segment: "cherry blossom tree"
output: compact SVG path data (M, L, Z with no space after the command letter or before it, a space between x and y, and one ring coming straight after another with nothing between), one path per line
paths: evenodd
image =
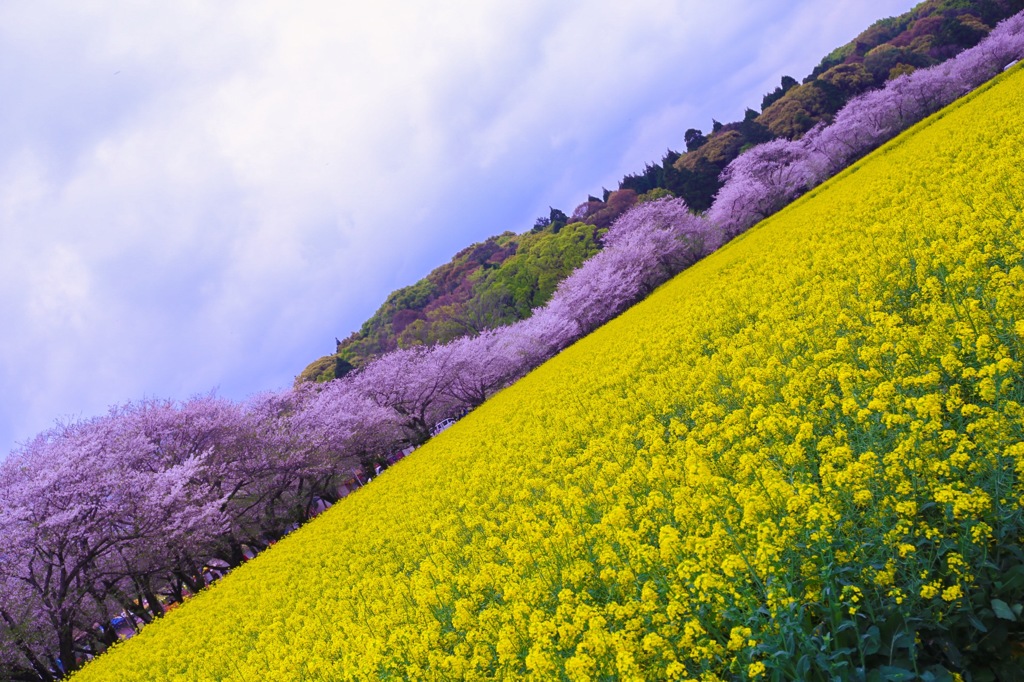
M572 316L561 315L551 307L549 302L546 306L533 310L531 316L506 327L497 329L497 345L510 368L510 381L522 376L584 334Z
M320 479L316 486L316 496L332 504L338 500L338 485L348 479L353 471L386 454L393 452L405 435L398 413L391 409L376 404L360 392L354 381L336 380L322 384L306 384L294 390L308 393L298 410L290 417L288 428L299 447L308 448L310 460L317 463Z
M560 283L547 307L552 314L575 323L581 333L587 333L624 310L669 278L719 246L722 234L705 219L689 212L683 199L666 199L638 204L621 216L612 226L604 239L604 248Z
M486 331L476 336L468 336L453 341L445 346L442 352L448 353L451 378L446 384L445 390L452 402L468 409L476 408L498 389L517 377L523 366L521 361L502 341L506 333L504 329Z
M61 426L41 435L4 463L5 474L0 492L0 524L6 539L0 582L6 590L0 615L7 626L5 634L40 678L72 669L104 643L92 625L109 620L112 607L111 588L122 582L127 564L121 559L141 547L156 547L155 538L173 539L183 529L178 512L187 507L203 512L190 505L191 481L202 464L196 457L168 467L151 467L152 451L143 434L133 428L120 407L102 418ZM147 571L162 560L154 555L141 562L129 560L132 569ZM13 602L23 617L15 620L8 610Z
M388 353L374 360L352 377L355 389L377 406L393 410L407 431L409 440L414 444L422 443L430 437L431 428L435 422L447 416L453 407L449 389L452 378L452 356L442 347L415 346Z

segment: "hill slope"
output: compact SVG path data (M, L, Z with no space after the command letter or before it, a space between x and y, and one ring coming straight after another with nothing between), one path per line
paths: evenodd
M903 136L662 287L652 296L501 393L383 476L169 616L82 670L74 679L200 679L477 678L533 674L537 679L627 677L820 679L869 675L868 679L951 679L949 670L1006 676L1021 668L1012 644L1021 641L1022 532L1024 289L1024 131L1024 72L1019 68Z
M600 230L594 225L577 222L567 225L563 220L518 236L508 232L463 249L449 262L437 268L415 284L392 292L385 302L359 330L337 344L336 353L313 362L297 377L296 382L329 380L343 376L352 368L364 366L372 358L400 347L444 343L468 334L474 334L528 317L531 310L546 303L558 283L599 249Z
M722 173L729 163L749 147L778 137L797 138L819 122L827 122L854 96L881 86L898 75L939 63L976 44L1001 20L1024 9L1024 0L926 0L902 15L877 21L847 44L829 53L802 83L786 75L778 89L764 96L759 113L749 108L743 121L714 125L706 136L696 129L687 130L683 154L669 150L660 163L648 164L642 173L626 175L613 193L605 190L602 198L590 197L569 216L553 208L549 217L539 220L533 231L519 235L507 232L466 248L417 283L393 292L373 316L336 346L335 353L313 361L298 375L296 382L329 380L396 348L443 342L522 319L547 300L557 283L600 247L599 236L583 225L605 228L643 194L682 196L692 210L708 210L723 183ZM558 231L569 222L571 235Z

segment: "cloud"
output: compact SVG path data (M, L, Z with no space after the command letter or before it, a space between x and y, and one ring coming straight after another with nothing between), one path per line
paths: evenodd
M828 50L851 38L880 12L898 13L912 3L891 1L869 9L849 0L836 3L709 3L642 0L632 3L451 0L442 4L389 0L375 3L9 3L0 9L0 86L5 94L0 142L0 398L0 454L65 415L90 416L115 403L147 396L182 398L217 387L232 398L288 384L296 373L362 322L393 288L414 282L465 245L507 229L524 231L550 204L570 211L579 201L681 144L683 129L739 116L786 73L801 77Z

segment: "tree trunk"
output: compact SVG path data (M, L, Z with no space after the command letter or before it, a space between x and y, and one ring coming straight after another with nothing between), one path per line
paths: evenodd
M69 622L62 622L58 632L59 653L61 666L65 675L77 669L78 665L76 658L74 647L73 623Z
M148 580L146 580L142 587L143 591L143 595L150 611L154 617L159 618L163 616L165 612L163 605L155 594Z
M174 573L177 578L185 585L192 594L197 594L205 585L205 581L202 581L201 576L199 581L196 580L194 575L187 571L178 568Z
M49 672L47 668L40 662L31 649L21 638L15 637L17 644L19 650L29 663L41 680L51 680L55 679ZM8 626L12 632L16 632L17 624L5 609L0 609L0 615Z

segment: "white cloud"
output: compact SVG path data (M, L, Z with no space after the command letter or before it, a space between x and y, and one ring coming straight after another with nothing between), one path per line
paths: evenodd
M409 284L471 242L507 229L524 230L551 204L571 211L575 203L682 144L683 129L739 116L785 73L801 77L825 52L852 37L879 13L898 13L912 3L893 0L868 9L855 2L746 3L742 2L487 2L464 0L431 3L389 2L230 3L10 3L0 8L0 127L0 312L5 325L0 344L0 454L65 415L96 415L108 405L146 395L182 397L217 386L233 397L282 385L365 319L394 287Z

